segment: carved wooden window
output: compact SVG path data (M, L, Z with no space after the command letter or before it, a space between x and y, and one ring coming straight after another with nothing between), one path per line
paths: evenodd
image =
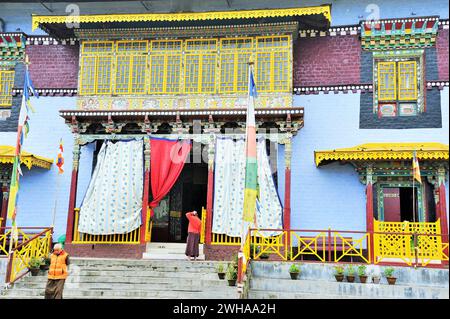
M184 78L185 84L185 93L215 93L215 76L217 52L217 39L200 39L196 40L187 40L186 43L185 68L185 74Z
M262 92L290 92L289 74L291 70L290 56L291 52L290 47L290 37L286 36L273 36L269 37L256 37L257 42L256 47L256 82L258 90Z
M6 70L4 71L0 70L0 106L5 107L11 106L12 104L12 90L14 83L14 71L10 70Z
M182 40L157 40L155 41L151 41L150 62L150 88L149 92L153 94L170 94L181 93L181 86L182 50Z
M148 50L147 41L117 41L116 61L116 65L115 69L116 73L115 82L115 94L146 94L147 62Z
M423 72L421 72L421 57L397 57L399 58L375 59L375 66L374 79L376 95L375 96L375 106L379 117L412 116L424 111L423 78Z
M99 94L97 95L111 94L112 90L111 80L112 74L114 51L114 43L110 41L106 41L102 42L87 42L82 44L82 55L80 65L80 83L79 88L80 94L84 95Z
M253 38L227 38L221 39L220 52L220 77L219 92L222 93L245 92L248 90L248 63L251 57L251 54L253 50Z

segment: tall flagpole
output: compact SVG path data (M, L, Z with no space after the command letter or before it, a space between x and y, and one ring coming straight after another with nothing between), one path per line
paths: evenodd
M413 185L412 189L413 195L413 222L415 225L416 221L416 211L415 192L415 164L417 160L416 156L416 152L414 149L413 154L413 175L412 173L413 181ZM415 263L414 267L417 267L418 260L417 247L417 243L416 228L417 227L413 226L414 231L413 236L414 249Z

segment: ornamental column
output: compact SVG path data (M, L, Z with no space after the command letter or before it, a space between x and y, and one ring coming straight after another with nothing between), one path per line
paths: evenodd
M438 169L438 192L439 190L438 199L439 200L438 205L437 214L440 219L441 230L441 234L446 235L442 237L442 244L449 244L448 231L447 215L446 198L445 192L446 190L445 186L446 172L445 167L441 165ZM449 255L449 251L448 247L444 250L444 254L447 256ZM448 260L442 263L448 264Z
M206 210L207 212L206 221L205 244L211 244L212 230L213 208L213 202L214 180L214 163L215 149L214 136L212 135L209 142L208 147L208 173L207 196L207 205Z
M366 230L369 235L369 239L368 243L370 248L370 253L369 257L371 262L374 263L374 237L373 233L374 229L374 221L373 198L373 166L370 164L366 169Z
M70 192L68 212L68 216L66 232L66 244L71 243L73 239L74 219L74 211L76 203L77 184L78 178L78 173L80 154L80 146L78 138L74 138L73 155L73 164L71 180Z
M283 220L284 230L288 231L287 236L287 247L290 247L290 243L291 237L290 239L291 219L291 207L290 203L291 199L291 166L292 148L291 144L292 136L288 136L285 142L285 188Z
M142 222L140 230L140 239L141 245L152 239L147 237L151 235L150 234L149 223L147 211L148 211L149 198L150 178L150 153L151 155L150 142L149 137L145 137L144 140L144 168L145 166L144 179L143 200L142 205L141 220Z

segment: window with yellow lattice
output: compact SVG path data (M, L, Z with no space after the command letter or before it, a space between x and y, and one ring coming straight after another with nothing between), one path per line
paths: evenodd
M14 83L14 71L10 70L0 70L0 107L8 107L12 105L12 90Z
M292 88L292 51L291 36L266 36L264 37L216 38L204 39L189 39L118 41L86 41L82 43L80 63L79 88L80 95L169 94L218 94L246 93L248 84L248 62L253 60L258 92L289 92Z
M375 92L374 97L375 105L375 109L380 117L413 116L424 111L422 61L420 57L400 56L401 57L391 58L375 59L374 68L375 66L374 78Z

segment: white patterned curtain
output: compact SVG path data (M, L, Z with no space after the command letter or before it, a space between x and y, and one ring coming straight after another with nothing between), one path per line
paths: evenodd
M277 190L275 187L268 156L266 150L266 143L264 139L259 139L257 146L258 183L259 189L259 209L257 209L256 222L256 228L265 229L282 229L282 222L283 210L279 199ZM265 236L273 236L279 234L279 232L265 231L261 233Z
M218 137L216 142L215 159L213 223L212 233L223 234L234 237L240 237L242 230L242 217L245 183L245 142L243 139L235 141L231 139ZM257 145L258 176L258 180L260 195L255 228L259 228L282 229L282 208L272 176L268 157L266 151L265 140L260 140ZM270 236L278 234L277 232L264 232L264 236Z
M84 233L97 235L120 234L124 234L132 231L139 227L141 223L141 219L143 184L143 140L134 141L121 141L114 143L107 141L103 144L98 155L97 163L84 199L80 209L78 231Z
M213 219L213 225L212 232L219 234L224 234L234 237L240 237L242 229L242 214L244 197L245 177L245 141L242 139L235 141L229 138L225 138L217 137L216 141L214 179L214 196Z

